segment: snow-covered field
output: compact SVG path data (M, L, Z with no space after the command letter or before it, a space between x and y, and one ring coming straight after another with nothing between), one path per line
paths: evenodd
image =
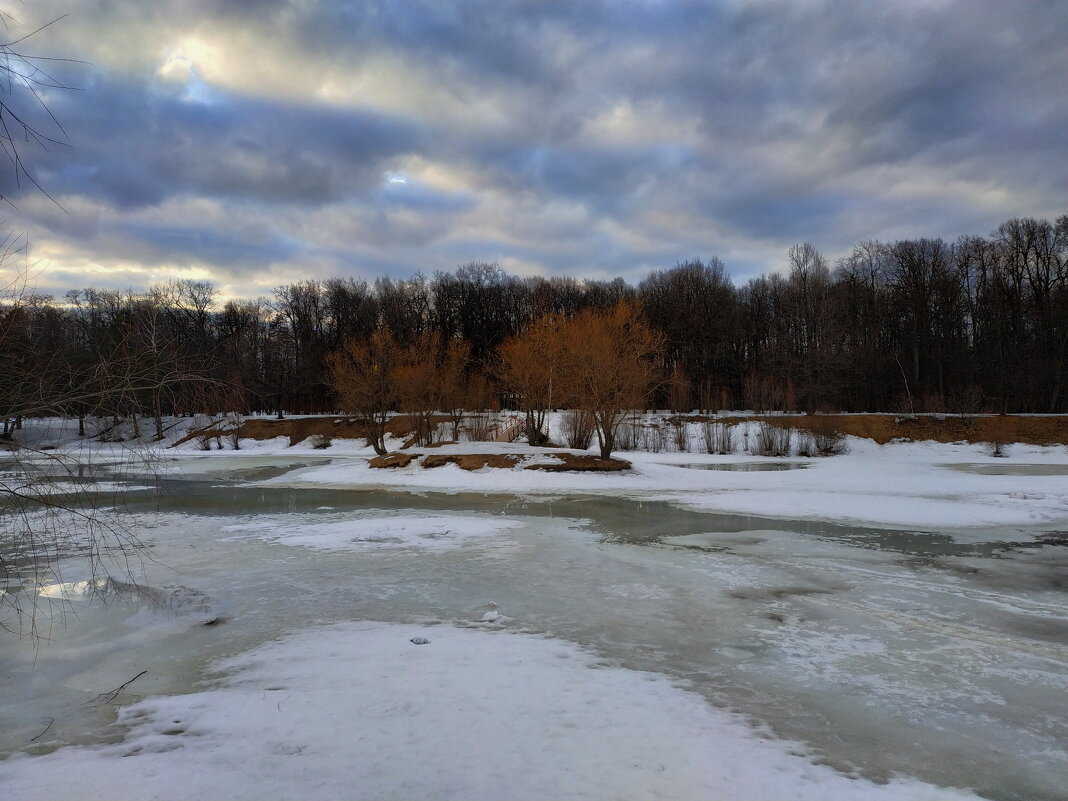
M288 798L637 799L728 798L862 799L973 798L970 793L937 790L908 779L880 785L848 777L803 758L800 745L760 738L750 728L658 675L608 667L570 643L521 634L366 622L320 628L292 635L216 664L228 676L211 688L187 695L152 697L123 708L119 720L130 728L121 742L89 748L67 748L42 757L17 757L0 766L7 798L153 798ZM418 647L409 640L425 633L429 642Z
M633 470L622 473L559 473L523 470L526 465L551 460L554 449L534 448L518 443L465 442L434 447L433 454L504 453L524 455L527 461L513 469L462 470L453 464L427 471L415 464L403 469L370 469L366 460L375 454L363 441L335 440L329 449L314 449L309 439L291 447L286 436L262 441L243 439L239 449L202 451L195 440L170 448L193 422L178 421L161 444L135 447L136 459L158 471L180 470L192 458L200 470L210 470L206 460L222 459L219 469L229 471L237 464L302 462L309 467L275 479L276 484L289 486L388 487L419 491L513 493L536 495L563 493L616 494L667 501L709 511L792 519L824 519L909 528L1057 525L1068 520L1068 446L1009 445L1006 456L994 458L987 445L962 443L900 442L879 445L869 440L846 437L847 453L829 458L781 458L748 456L744 444L753 434L753 424L736 426L734 455L702 454L698 428L691 425L687 452L618 451L615 455L633 462ZM71 424L53 423L41 439L75 455L87 446L72 436ZM89 443L97 463L121 462L130 451L122 445ZM744 468L787 465L801 469L763 471ZM560 415L549 415L550 432L561 427ZM402 440L389 437L390 448L398 448Z
M880 446L866 440L850 439L850 452L841 456L800 460L742 455L712 456L706 454L623 452L615 455L633 462L634 470L621 473L555 473L539 471L488 469L467 472L452 464L426 471L417 465L388 471L369 468L365 459L338 459L332 463L289 473L274 480L280 485L386 486L425 491L513 493L536 495L567 493L596 493L666 501L710 511L790 519L824 519L904 527L950 527L1055 525L1068 519L1068 448L1015 445L1009 458L993 459L981 446L926 443L897 443ZM484 452L526 453L534 464L550 452L518 445L465 443L434 448L433 454ZM1004 471L1020 465L1064 466L1064 475L989 475L957 469L960 463L989 465ZM743 467L756 462L802 464L802 469L777 471L695 469L695 466Z
M73 558L59 566L67 584L41 588L40 603L76 612L44 642L8 639L0 655L0 782L5 798L903 798L1058 798L1068 763L1062 744L1068 739L1068 621L1063 532L1068 526L1068 449L1015 445L999 460L979 446L851 441L848 455L803 461L800 470L741 469L780 460L684 453L623 453L635 469L621 474L576 474L508 469L369 469L363 443L337 441L326 451L279 441L243 441L241 450L159 449L153 470L163 476L163 495L133 491L124 514L151 549L142 577L152 593L114 592L106 605L81 597L84 566ZM103 486L149 486L140 469L106 475L124 460L120 446L92 446ZM466 442L432 452L521 452L530 464L551 458L549 450ZM146 670L113 698L99 698Z

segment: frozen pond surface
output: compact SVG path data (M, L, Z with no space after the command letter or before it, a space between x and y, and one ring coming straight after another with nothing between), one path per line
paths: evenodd
M986 464L956 463L945 465L949 469L960 472L982 475L999 476L1068 476L1068 466L1056 464Z
M0 752L51 750L62 744L98 741L115 708L96 698L147 669L113 701L203 688L208 666L295 630L369 619L431 626L446 623L546 634L579 644L614 664L678 678L718 707L741 712L777 736L804 742L827 764L877 780L899 773L938 785L968 787L995 799L1063 799L1068 737L1068 536L1063 532L1016 530L915 532L780 521L688 511L665 504L583 496L537 501L508 496L237 486L282 474L288 466L246 459L214 464L213 475L169 481L160 500L139 502L153 561L145 563L149 590L109 584L107 604L81 602L79 584L48 589L58 610L67 608L66 625L52 627L49 643L7 642L0 659ZM64 576L75 583L77 563Z
M683 463L675 466L691 469L723 471L748 472L771 472L800 469L804 469L807 465L796 462L772 462L737 462L715 463Z

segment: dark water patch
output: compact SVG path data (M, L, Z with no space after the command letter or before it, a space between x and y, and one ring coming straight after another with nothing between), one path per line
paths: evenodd
M828 586L772 586L750 587L736 589L729 592L729 596L742 600L761 601L780 600L792 597L800 597L830 594L837 590L848 589L843 587Z
M746 472L770 472L805 469L809 466L805 463L795 462L739 462L737 463L684 463L672 465L680 468L717 471Z
M975 463L950 463L943 466L952 471L991 476L1068 476L1068 465L1046 464L997 464Z
M715 534L790 532L861 548L894 552L917 557L967 557L995 558L1015 549L1062 544L1064 532L1048 533L1045 540L1001 541L964 541L947 532L889 529L815 520L787 520L684 509L668 502L598 495L538 498L492 493L444 493L381 489L345 489L312 487L248 486L220 479L160 479L158 495L127 498L127 508L134 511L177 512L194 515L217 516L264 514L360 512L374 510L405 510L508 515L514 517L583 519L607 543L634 545L660 545L672 538L697 534L707 535L702 543L670 543L678 547L720 550L746 544L733 537L721 544L714 541Z

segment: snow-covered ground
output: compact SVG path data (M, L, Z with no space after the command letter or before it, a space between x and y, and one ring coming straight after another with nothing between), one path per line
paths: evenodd
M120 743L64 749L42 757L15 757L0 765L5 798L156 799L370 798L563 799L968 799L972 793L937 789L906 778L879 785L809 762L799 744L768 739L659 675L609 667L571 643L527 635L466 629L363 622L299 632L216 664L225 677L208 689L184 695L152 697L122 708L119 721L129 729ZM410 641L424 635L428 642L417 646Z
M1068 760L1062 746L1068 734L1068 619L1062 573L1068 565L1057 533L1068 527L1068 449L1013 445L1007 458L993 459L982 446L851 441L848 455L786 461L801 469L757 471L738 468L785 460L683 453L622 453L635 469L620 474L558 473L517 469L369 469L364 444L337 440L325 451L281 439L207 453L191 445L148 453L166 491L125 511L152 552L143 577L151 593L114 591L105 607L76 597L88 577L75 557L60 567L66 584L40 589L40 604L61 598L78 612L46 642L9 641L0 656L0 772L5 797L285 798L962 798L1056 798ZM103 487L146 486L141 468L107 473L124 460L122 445L90 445ZM520 452L530 464L553 459L551 450L487 443L465 443L425 452ZM93 699L146 669L111 705ZM56 445L87 453L53 430Z
M632 462L633 470L620 473L567 473L491 468L470 472L453 465L427 470L414 463L405 469L371 469L363 458L344 458L339 449L335 462L291 472L274 480L279 485L384 486L421 491L513 493L532 495L570 493L619 494L651 500L662 500L710 511L789 519L823 519L905 527L952 527L1058 525L1068 521L1068 448L1013 445L1010 457L994 459L980 446L930 443L893 443L882 446L851 437L849 454L825 458L787 460L745 455L718 456L696 453L621 452L614 455ZM435 448L432 453L522 453L533 463L551 458L551 451L512 444L464 443ZM1065 475L986 475L959 469L961 464L987 464L1002 470L1028 465L1065 466ZM745 466L756 462L779 463L803 464L803 469L775 471L694 469L696 465ZM279 452L269 448L250 448L249 453ZM292 456L295 448L285 448L284 454Z
M402 469L371 469L366 461L375 454L362 440L335 440L328 449L315 449L309 439L290 447L287 437L259 441L242 438L239 449L203 451L194 439L175 449L168 446L185 433L192 421L176 421L162 443L134 447L138 462L165 473L193 460L197 470L206 470L206 460L223 459L219 469L230 470L235 463L255 464L255 459L302 461L309 466L274 479L277 484L290 486L387 487L417 491L512 493L538 495L565 493L616 494L667 501L709 511L788 519L821 519L909 528L919 527L1046 526L1068 524L1068 447L1012 444L1004 457L993 458L987 445L962 443L894 442L883 445L855 437L846 438L847 453L825 458L754 457L744 452L746 440L755 438L754 423L735 426L735 453L727 455L702 454L699 428L691 424L686 452L619 451L613 455L631 461L634 469L621 473L558 473L524 470L525 466L551 460L554 449L532 448L520 443L465 442L409 451L440 454L503 453L523 455L526 462L513 469L486 468L467 472L454 465L427 470L415 463ZM39 441L49 442L74 455L89 449L98 463L120 463L130 452L122 445L77 441L71 435L71 423L53 423ZM755 465L799 467L791 470L744 470ZM560 415L550 415L550 431L560 428ZM390 438L390 448L397 449L402 440Z

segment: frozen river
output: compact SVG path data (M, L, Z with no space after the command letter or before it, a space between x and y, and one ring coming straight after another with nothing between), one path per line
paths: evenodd
M687 510L671 504L600 495L545 498L257 485L293 467L249 458L236 469L167 480L162 495L133 504L140 536L152 550L144 565L146 592L112 585L108 604L84 602L77 585L47 588L42 603L68 613L43 642L6 639L0 657L0 753L44 753L63 745L122 739L124 728L114 728L115 705L96 698L146 670L111 702L186 693L209 686L218 663L288 634L359 620L401 624L435 642L435 631L454 627L539 634L576 644L609 666L661 674L774 737L802 744L807 758L878 783L896 775L1001 799L1064 799L1068 762L1068 534L1029 529L912 531L742 517ZM63 576L69 583L81 578L74 560ZM8 761L26 771L37 758Z

